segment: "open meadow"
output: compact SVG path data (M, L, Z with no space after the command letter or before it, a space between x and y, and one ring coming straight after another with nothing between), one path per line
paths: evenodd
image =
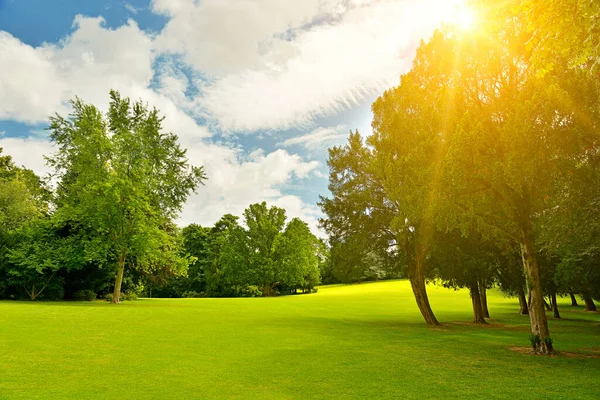
M417 308L407 280L322 287L317 294L269 298L203 299L143 299L118 305L102 303L0 301L0 399L82 399L86 398L125 399L259 398L263 399L350 398L426 398L597 399L600 395L600 314L585 312L583 307L571 307L565 298L560 301L562 320L548 320L559 355L546 357L516 352L509 348L527 346L530 330L528 317L518 315L518 303L495 290L489 291L490 324L484 327L472 324L471 302L466 291L455 291L433 286L428 288L433 308L443 325L437 328L427 328ZM567 356L560 352L578 353Z

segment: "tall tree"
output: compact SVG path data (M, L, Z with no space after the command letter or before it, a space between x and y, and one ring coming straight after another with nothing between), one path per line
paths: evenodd
M532 333L536 338L536 352L552 353L553 349L544 308L537 236L539 217L557 205L557 195L563 187L560 183L577 170L578 159L593 141L587 116L579 111L597 103L596 84L584 71L566 68L566 60L556 57L552 60L557 68L541 76L532 63L531 54L526 45L532 35L513 1L495 1L494 6L480 14L482 28L469 35L450 30L438 33L427 46L432 54L444 52L452 61L451 68L440 68L434 63L428 65L426 74L445 77L442 96L453 98L452 105L445 112L455 115L456 127L445 136L444 187L450 189L446 194L462 213L455 213L457 220L472 220L492 227L520 245L523 264L532 300L529 309ZM573 101L582 90L587 93L578 102Z
M106 116L94 106L77 99L72 102L73 112L69 118L56 115L50 119L51 138L59 150L47 159L58 182L56 214L69 215L94 227L100 236L110 243L111 250L117 264L112 302L119 303L124 271L127 261L139 268L150 267L167 252L175 252L174 239L169 230L172 220L176 217L187 197L206 178L202 168L190 166L186 156L186 151L177 144L177 135L164 132L162 128L163 118L156 109L151 109L140 101L133 103L127 98L122 98L117 91L111 91L109 109ZM186 263L179 259L175 264L181 269Z

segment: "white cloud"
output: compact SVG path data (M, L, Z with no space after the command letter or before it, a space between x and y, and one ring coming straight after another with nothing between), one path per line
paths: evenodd
M145 33L132 19L116 29L106 28L103 18L75 17L73 33L57 43L32 47L0 29L0 119L40 124L56 111L64 115L69 111L68 101L75 95L103 109L107 107L109 89L118 89L122 95L144 100L160 109L167 117L163 126L179 135L193 164L205 166L209 179L189 200L181 217L181 223L197 222L208 226L226 213L239 215L248 204L263 201L287 208L289 217L300 216L316 231L320 212L316 206L306 204L297 196L287 195L283 190L294 180L302 180L321 175L318 161L309 162L283 149L267 153L260 148L249 154L228 145L208 141L212 133L189 115L205 118L227 132L247 132L295 127L309 127L314 130L308 134L286 140L284 146L302 145L310 150L334 143L347 135L342 126L314 129L314 118L333 114L350 107L396 82L399 74L409 68L416 43L430 32L452 0L399 1L379 0L310 0L294 2L275 0L153 0L152 9L171 18L164 30L157 35ZM52 150L44 134L33 132L30 138L0 137L0 144L15 160L42 175L48 171L42 156ZM192 84L199 94L189 98L190 73L168 57L155 69L157 57L175 53L192 71ZM132 14L138 11L126 6Z
M284 129L310 126L316 118L333 114L353 106L397 82L398 76L409 68L418 42L432 31L459 0L392 1L310 0L299 2L284 2L277 0L248 0L241 2L214 0L195 2L191 0L154 0L153 9L171 17L170 22L156 40L157 51L181 52L189 65L210 77L197 83L203 93L196 100L196 113L213 119L224 131L249 132L265 129Z
M288 220L295 217L299 218L306 222L313 233L319 237L326 238L327 236L318 226L318 219L325 216L316 205L306 205L299 197L288 195L277 199L271 204L285 209Z
M137 14L139 10L139 9L135 7L129 3L125 3L125 8L130 12L133 14Z
M32 170L39 176L44 176L51 171L46 165L45 161L43 156L53 153L53 148L51 144L47 139L38 137L20 138L11 138L2 137L0 140L0 146L3 150L3 155L10 155L17 166L24 166Z
M208 226L214 224L222 215L229 213L240 216L245 208L250 204L265 201L272 205L286 208L288 216L301 218L309 224L314 233L318 233L317 220L320 214L315 206L306 205L300 198L283 194L280 188L294 177L301 179L308 178L310 174L314 173L319 165L316 161L306 162L298 155L292 155L281 149L265 155L263 151L256 151L246 158L240 150L226 146L185 139L181 142L188 147L188 157L193 165L204 165L209 178L204 186L199 187L197 193L191 195L178 222L183 226L193 222ZM3 150L3 154L12 156L15 163L31 169L40 176L45 176L51 171L45 164L44 155L50 155L54 150L52 145L46 138L36 137L27 138L0 138L0 146Z
M137 99L141 98L160 109L167 117L165 127L180 134L199 137L208 136L208 129L199 126L192 118L181 110L168 96L148 89L154 73L152 63L154 59L153 38L141 31L132 19L127 24L113 30L105 28L103 19L77 16L74 21L75 32L57 44L47 44L37 47L28 46L6 32L0 31L0 94L0 119L10 119L31 123L46 122L48 116L57 112L64 115L69 112L68 101L76 95L104 109L108 106L108 93L110 89L118 89L122 95Z
M311 151L313 151L329 147L333 145L341 144L345 142L349 135L349 128L344 125L339 125L334 127L320 127L315 129L311 132L304 135L293 137L288 139L283 142L283 146L287 147L294 146L302 146Z
M285 195L280 188L289 183L293 177L304 180L315 173L319 165L317 161L305 162L299 155L292 155L281 149L268 154L258 149L245 158L240 150L219 145L200 142L188 146L188 157L197 165L204 165L208 176L205 186L199 188L197 193L191 196L181 216L181 224L195 222L205 225L211 225L224 214L229 213L240 216L245 208L250 204L265 201L271 204L277 204ZM291 204L295 209L289 211L307 221L315 221L313 209L298 199L303 205ZM316 229L316 223L310 225Z

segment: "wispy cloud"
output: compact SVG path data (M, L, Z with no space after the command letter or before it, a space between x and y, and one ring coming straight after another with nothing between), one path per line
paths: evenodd
M349 133L348 127L344 125L340 125L333 127L320 127L307 134L287 139L283 142L283 146L287 147L296 146L301 146L310 151L313 151L329 147L333 145L340 144L348 137Z
M130 12L133 14L137 14L140 9L135 7L129 3L125 3L125 8Z
M309 0L291 3L278 0L249 0L242 2L227 2L220 0L189 2L154 0L153 10L170 16L170 21L155 41L157 52L180 52L190 67L210 77L197 82L201 94L196 99L196 114L213 121L224 131L251 133L266 129L279 130L307 127L320 117L333 115L356 105L396 83L400 74L409 69L418 43L431 33L458 0L381 1L361 0Z

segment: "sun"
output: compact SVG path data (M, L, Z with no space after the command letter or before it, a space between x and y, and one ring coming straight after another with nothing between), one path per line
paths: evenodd
M459 28L463 30L471 30L474 26L476 18L474 13L472 9L463 5L461 5L456 7L454 14L451 19L451 22Z

